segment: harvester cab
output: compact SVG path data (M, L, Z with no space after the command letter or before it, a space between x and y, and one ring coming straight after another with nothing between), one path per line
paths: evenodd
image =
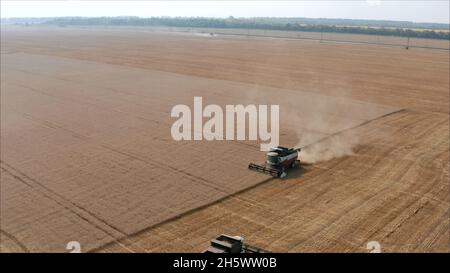
M298 152L301 151L301 148L289 148L278 146L279 147L272 148L266 154L266 161L264 165L260 165L252 163L250 163L248 167L250 170L259 172L279 178L283 178L287 176L286 170L289 169L296 168L300 166L300 162L298 159Z

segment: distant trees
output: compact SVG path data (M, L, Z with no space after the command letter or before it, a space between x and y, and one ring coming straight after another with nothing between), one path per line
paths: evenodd
M450 40L450 32L445 30L449 26L445 24L417 23L407 22L337 19L319 19L297 18L235 18L231 16L227 18L182 17L154 17L150 18L128 17L99 17L95 18L77 17L68 17L56 18L46 21L47 24L66 25L97 25L130 26L155 26L178 27L207 28L226 28L249 29L282 30L293 31L316 32L344 33L397 36L436 39L443 39Z

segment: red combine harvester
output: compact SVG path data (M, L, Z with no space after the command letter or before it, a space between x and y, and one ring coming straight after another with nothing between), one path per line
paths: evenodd
M298 152L301 151L301 148L288 148L280 146L275 148L271 148L269 152L267 152L266 157L266 163L263 165L259 165L252 163L249 164L248 168L253 171L264 173L278 178L283 178L287 176L286 170L289 169L296 168L300 166L300 162L298 159Z

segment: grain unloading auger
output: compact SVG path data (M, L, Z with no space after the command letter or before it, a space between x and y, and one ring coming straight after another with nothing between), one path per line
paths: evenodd
M281 178L286 177L287 173L286 172L287 169L291 169L300 166L300 162L298 159L298 152L301 151L301 148L288 148L280 146L275 148L271 148L269 152L266 153L266 161L264 165L260 165L252 163L249 164L248 168L253 171L260 172L274 177Z

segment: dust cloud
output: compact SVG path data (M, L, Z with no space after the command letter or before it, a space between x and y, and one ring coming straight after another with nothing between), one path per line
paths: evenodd
M326 161L336 158L352 155L354 154L354 147L360 143L360 139L356 135L348 134L344 134L342 135L335 135L327 138L321 141L314 143L303 148L299 154L299 157L302 162L307 164L311 164L319 162Z
M308 104L302 106L302 112L306 111L308 115L301 117L291 112L287 116L292 116L296 121L292 124L298 124L294 128L298 141L295 147L302 147L302 151L299 154L299 158L303 163L310 164L321 162L354 154L354 149L358 144L363 144L363 140L352 130L345 130L357 126L367 120L369 108L365 107L349 107L349 103L348 99L338 98L331 100L322 100L316 99Z
M280 137L280 145L298 148L303 148L299 155L299 159L306 164L311 164L330 160L336 158L353 155L355 148L359 145L366 143L366 139L360 137L353 128L357 127L362 124L379 116L386 110L377 105L353 99L350 91L337 87L332 95L315 94L310 92L297 91L289 96L279 94L259 92L258 87L256 86L248 90L246 99L253 103L280 104L280 131L282 135ZM347 79L342 79L343 84Z

